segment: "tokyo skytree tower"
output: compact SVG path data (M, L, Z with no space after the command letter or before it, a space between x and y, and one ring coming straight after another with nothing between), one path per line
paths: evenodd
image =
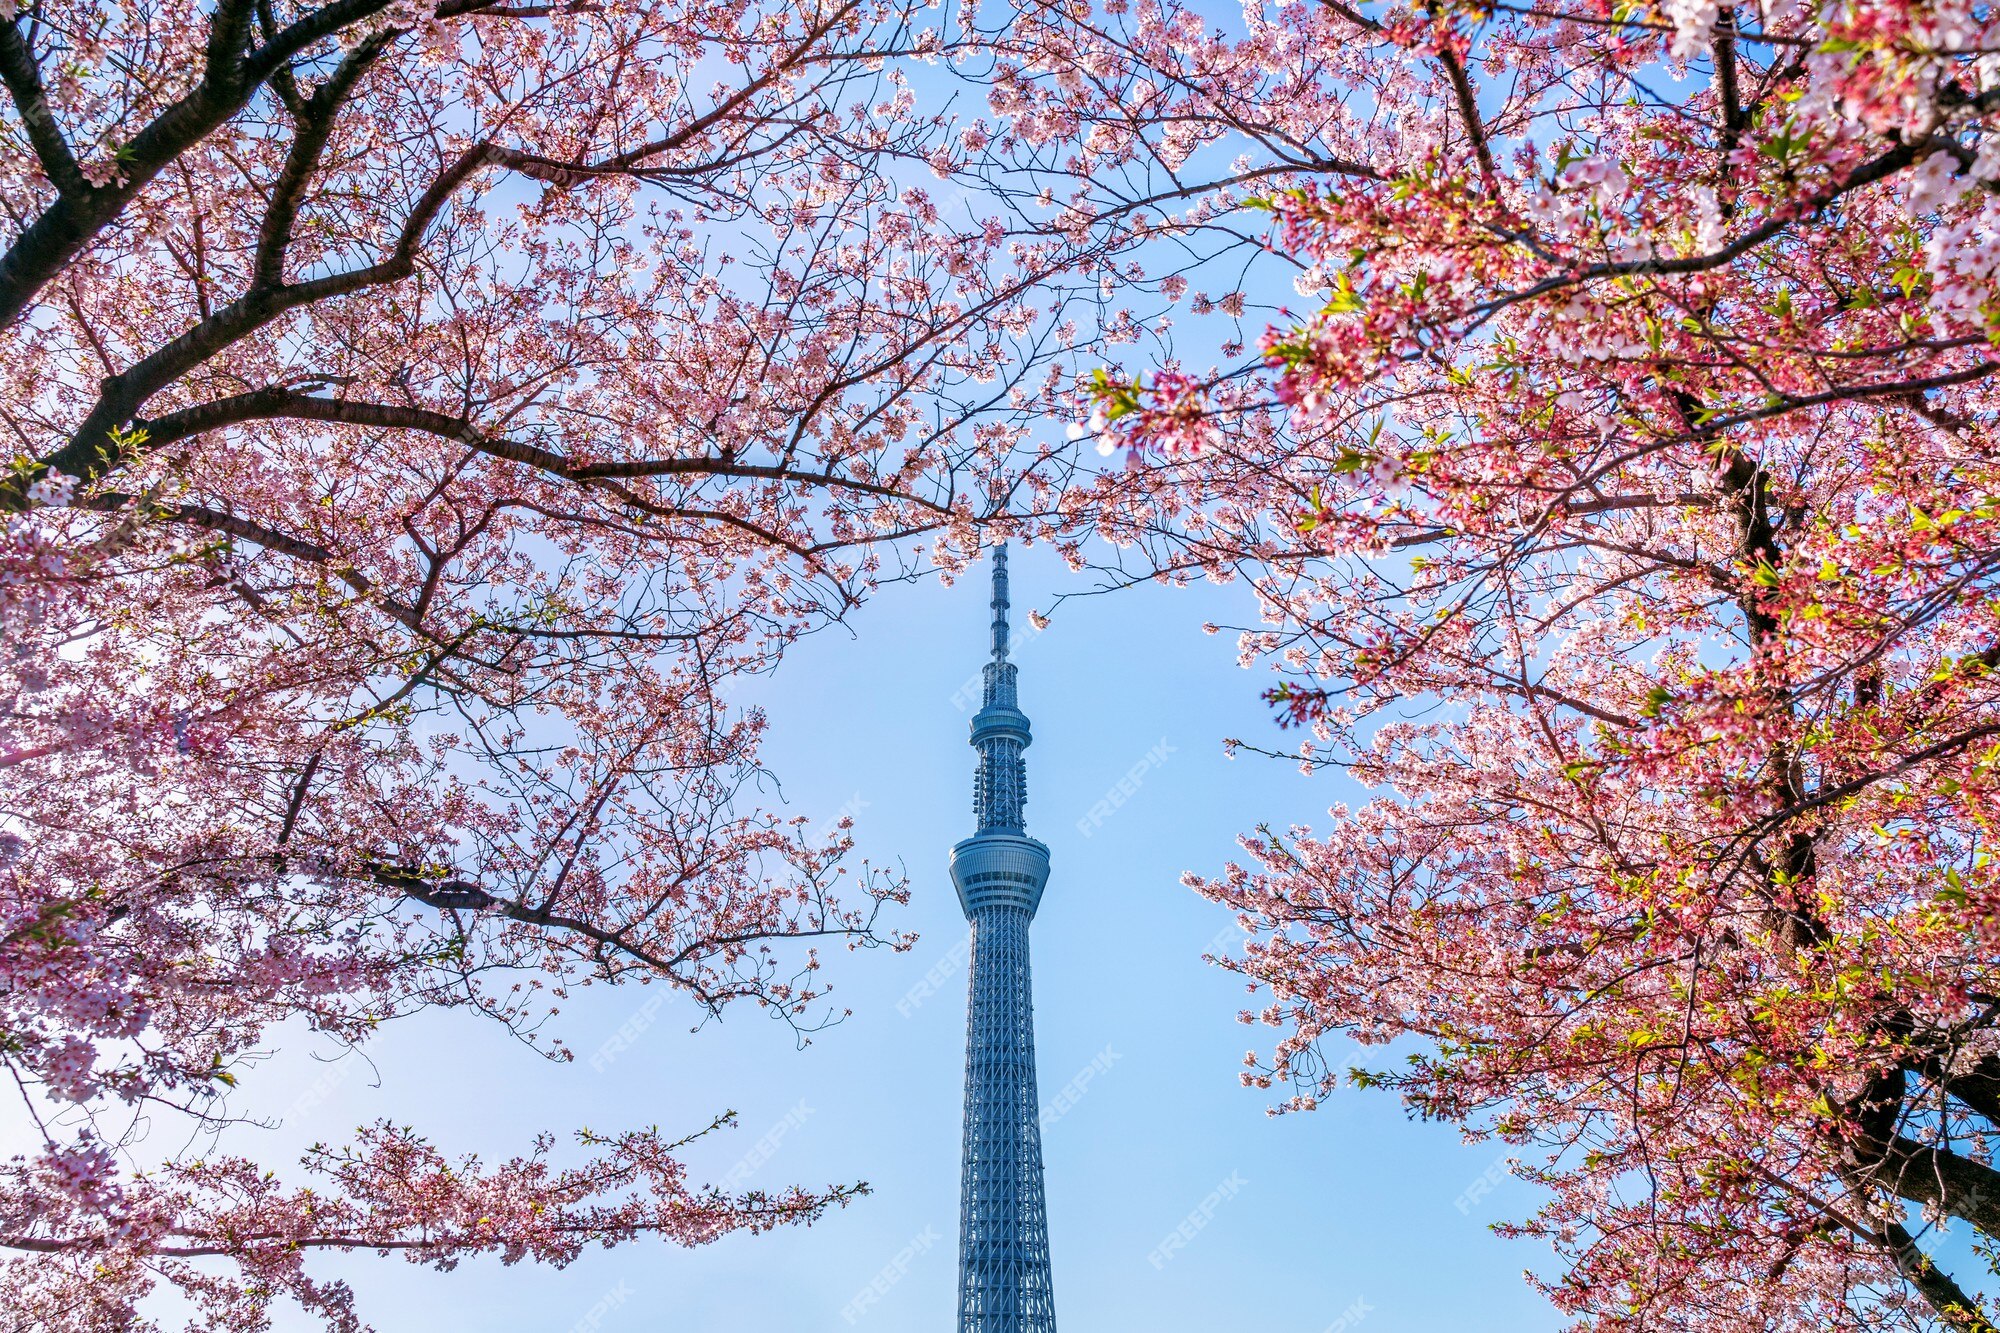
M971 743L978 755L974 802L978 831L951 850L951 872L971 933L961 1205L959 1333L1055 1333L1034 1056L1029 929L1049 873L1049 850L1024 832L1026 785L1023 752L1031 740L1028 718L1017 707L1015 665L1008 660L1008 589L1005 545L994 550L991 657L984 669L983 706L971 721Z

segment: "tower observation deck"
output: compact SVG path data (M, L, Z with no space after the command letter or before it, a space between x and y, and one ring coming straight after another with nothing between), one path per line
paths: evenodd
M971 743L978 755L974 799L977 832L952 848L950 871L971 929L960 1235L959 1333L1054 1333L1055 1325L1035 1068L1029 930L1049 873L1049 849L1025 833L1026 778L1023 754L1031 739L1029 720L1018 708L1015 665L1008 660L1008 581L1005 545L994 549L991 655L984 668L982 707L971 721Z

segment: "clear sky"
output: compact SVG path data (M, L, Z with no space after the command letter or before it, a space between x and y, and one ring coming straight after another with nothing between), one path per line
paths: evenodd
M1052 847L1054 871L1033 930L1039 1081L1045 1105L1072 1089L1043 1136L1058 1315L1070 1333L1473 1329L1533 1333L1561 1323L1520 1278L1546 1251L1489 1234L1491 1222L1531 1211L1534 1192L1505 1175L1496 1145L1463 1145L1451 1127L1410 1122L1390 1095L1345 1089L1312 1115L1267 1118L1268 1095L1237 1086L1241 1057L1272 1034L1234 1021L1249 997L1199 955L1237 940L1228 915L1177 883L1182 870L1216 870L1255 823L1324 822L1326 806L1356 792L1273 760L1223 757L1224 735L1275 741L1255 676L1238 669L1232 639L1200 633L1203 620L1246 620L1242 588L1148 589L1065 602L1050 629L1018 646L1022 704L1033 720L1028 828ZM356 1285L362 1314L380 1333L685 1331L689 1333L946 1333L953 1325L967 930L945 871L949 845L972 831L968 723L984 648L985 566L962 584L889 587L844 629L806 641L754 695L773 719L768 755L789 809L817 821L854 813L859 855L907 863L915 896L896 924L923 934L914 951L834 955L827 968L852 1016L798 1052L787 1029L747 1009L693 1034L694 1008L658 989L591 989L574 996L554 1023L578 1059L552 1065L468 1012L394 1025L361 1061L315 1066L295 1042L258 1075L257 1109L290 1110L256 1152L279 1165L292 1145L341 1137L379 1116L418 1122L447 1150L509 1155L538 1128L696 1127L729 1107L742 1124L698 1146L698 1173L755 1186L868 1180L873 1193L817 1225L687 1251L646 1243L593 1252L566 1271L480 1260L445 1274L366 1254L321 1263ZM1087 587L1046 549L1013 552L1016 629L1060 588ZM1090 811L1143 761L1132 795L1093 826Z

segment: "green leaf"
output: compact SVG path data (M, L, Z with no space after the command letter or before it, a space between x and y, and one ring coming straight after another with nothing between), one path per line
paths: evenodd
M1333 314L1355 313L1365 309L1365 303L1355 291L1347 274L1342 271L1334 280L1332 292L1323 309L1324 313Z

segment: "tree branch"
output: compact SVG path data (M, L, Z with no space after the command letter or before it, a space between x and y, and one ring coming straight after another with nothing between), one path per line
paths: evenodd
M0 24L0 79L4 79L39 163L61 198L81 197L91 189L49 108L38 65L14 18Z
M298 132L280 175L274 182L259 234L251 283L252 289L275 289L283 285L283 267L303 191L319 163L337 120L339 109L365 71L379 57L396 34L394 29L383 29L371 34L344 57L340 64L303 105Z
M349 25L386 9L391 0L340 0L303 16L246 57L242 53L249 9L241 0L227 0L211 19L207 69L199 85L160 113L125 144L113 181L62 194L24 229L0 259L0 328L12 324L46 283L101 232L160 171L242 109L261 82L303 50Z

